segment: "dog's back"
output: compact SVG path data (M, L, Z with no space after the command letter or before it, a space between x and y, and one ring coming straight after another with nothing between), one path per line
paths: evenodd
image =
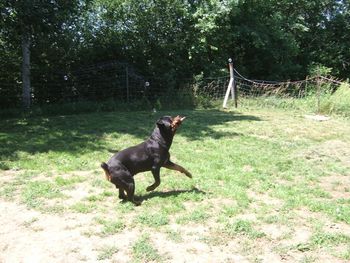
M154 160L153 154L149 152L149 148L148 147L149 143L148 140L138 145L127 148L117 153L108 161L108 165L112 165L118 162L122 163L130 172L133 175L142 172L151 170Z

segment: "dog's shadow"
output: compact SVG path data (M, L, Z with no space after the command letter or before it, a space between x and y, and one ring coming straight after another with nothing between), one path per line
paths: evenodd
M203 191L195 187L189 190L173 190L165 192L155 191L142 196L138 196L141 201L145 201L151 199L155 197L165 198L170 197L174 197L178 196L182 194L190 193L202 195L206 195L206 192Z

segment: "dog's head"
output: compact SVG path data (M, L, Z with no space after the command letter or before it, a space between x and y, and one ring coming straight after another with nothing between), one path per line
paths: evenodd
M164 116L159 119L156 123L159 129L168 131L172 133L174 135L179 126L180 126L185 119L187 117L180 117L179 115L175 117L168 116Z

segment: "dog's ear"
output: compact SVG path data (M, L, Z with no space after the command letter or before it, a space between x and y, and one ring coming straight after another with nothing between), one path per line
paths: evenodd
M163 117L164 118L160 118L156 123L156 125L159 126L157 127L161 129L163 128L170 127L170 124L168 120Z
M164 120L162 119L160 119L156 122L157 126L162 125L164 125Z

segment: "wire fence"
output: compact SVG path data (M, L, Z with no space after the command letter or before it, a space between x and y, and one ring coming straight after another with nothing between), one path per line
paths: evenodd
M224 98L231 76L224 76L212 78L204 78L193 80L185 80L177 81L177 85L169 88L160 85L137 72L133 67L126 63L111 61L68 70L49 70L43 72L34 68L31 72L32 104L37 105L83 101L103 101L111 99L126 103L132 103L136 101L145 100L154 105L160 100L167 104L174 104L185 101L189 104L196 104L195 99L220 100ZM312 92L317 95L320 102L325 91L334 91L342 83L334 79L319 76L297 81L285 81L281 82L260 80L253 80L245 78L234 68L234 84L237 91L239 100L243 98L273 97L294 98L303 98ZM0 74L0 108L19 107L21 103L21 88L20 73L13 75Z
M308 95L312 92L317 93L318 88L329 91L334 91L342 82L333 79L320 76L308 78L304 80L296 81L283 81L283 82L259 80L251 80L244 77L236 70L233 71L235 72L234 79L234 84L238 90L239 97L265 97L272 96L279 97L302 98ZM193 89L195 93L209 96L214 99L220 99L224 97L229 82L230 76L225 77L204 79L197 84L193 84Z
M31 97L32 105L37 105L59 103L66 103L86 100L87 101L100 101L113 98L122 101L132 101L141 97L147 89L147 82L144 77L140 74L129 64L111 61L113 62L108 62L85 66L78 69L60 70L49 69L44 72L35 68L31 69ZM2 109L11 106L20 106L22 93L20 75L0 74L0 103Z

